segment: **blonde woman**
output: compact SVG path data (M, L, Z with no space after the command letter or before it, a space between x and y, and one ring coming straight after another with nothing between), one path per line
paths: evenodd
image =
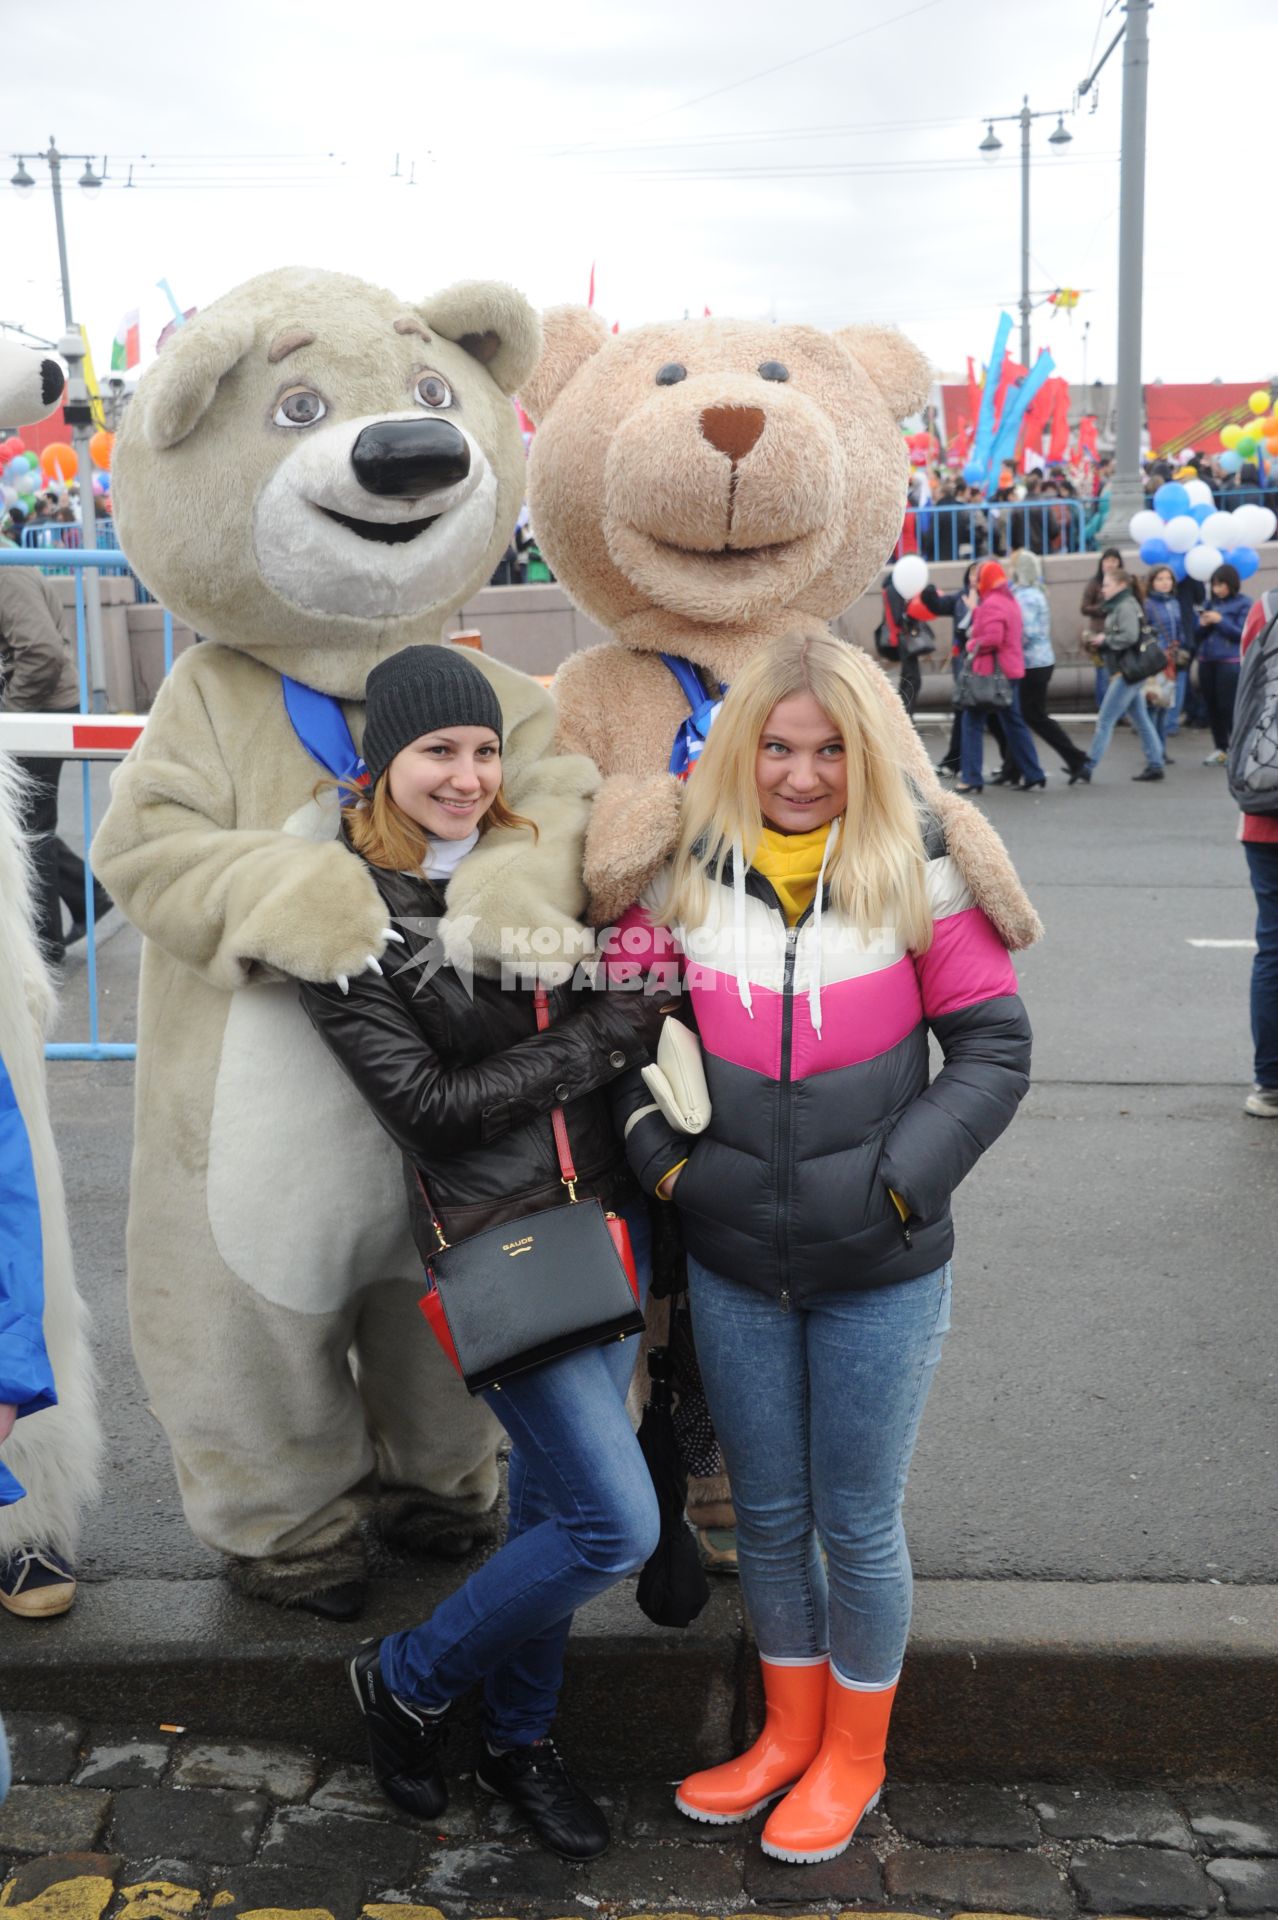
M651 898L655 947L673 937L702 1043L714 1115L690 1147L650 1108L630 1115L627 1145L641 1184L672 1197L682 1216L697 1353L737 1503L741 1579L762 1662L767 1724L747 1754L682 1781L676 1803L692 1819L731 1824L780 1798L763 1831L763 1851L786 1861L822 1861L843 1851L884 1782L884 1745L911 1612L911 1576L900 1511L909 1459L950 1316L951 1192L1009 1123L1028 1084L1030 1032L1007 951L971 896L878 728L869 661L816 625L764 645L734 681L687 788L682 835L670 871ZM929 1085L929 1032L940 1041L945 1066Z

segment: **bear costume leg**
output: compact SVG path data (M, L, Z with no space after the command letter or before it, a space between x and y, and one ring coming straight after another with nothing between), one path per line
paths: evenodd
M413 1556L426 1553L443 1559L461 1559L479 1547L496 1544L500 1529L495 1507L498 1485L495 1449L501 1431L482 1401L464 1396L454 1375L442 1401L425 1380L442 1365L451 1373L417 1308L422 1282L388 1281L366 1290L360 1305L354 1350L364 1411L376 1451L379 1489L376 1517L381 1536L392 1549ZM466 1426L477 1423L489 1439L479 1459L469 1446L454 1454L449 1472L441 1446L441 1428L449 1430L457 1398L465 1398Z
M300 1604L319 1592L364 1578L366 1567L360 1524L372 1503L378 1457L369 1427L426 1501L469 1515L493 1503L496 1491L493 1426L485 1407L471 1402L422 1325L407 1282L373 1284L328 1312L301 1312L264 1298L225 1264L211 1235L204 1181L168 1156L162 1183L149 1173L149 1156L137 1156L129 1229L130 1315L136 1360L171 1446L187 1520L200 1540L227 1558L227 1575L238 1590L285 1605ZM368 1415L350 1356L369 1299L394 1297L398 1368L389 1383L363 1376L376 1405Z

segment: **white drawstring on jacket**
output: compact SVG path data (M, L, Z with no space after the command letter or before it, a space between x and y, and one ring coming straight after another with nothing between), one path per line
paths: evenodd
M817 1038L821 1037L822 1023L821 992L821 931L824 900L824 889L827 866L839 833L839 822L836 818L830 825L823 853L816 887L809 989L809 1007L810 1021Z
M732 847L733 874L734 954L736 983L741 1000L749 1017L753 1019L752 991L746 961L746 901L745 878L746 864L742 842L739 836L734 839Z

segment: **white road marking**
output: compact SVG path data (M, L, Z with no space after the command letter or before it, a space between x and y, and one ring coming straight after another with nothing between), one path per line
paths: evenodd
M1192 947L1203 949L1236 949L1257 952L1257 942L1252 939L1233 939L1189 938L1186 943Z

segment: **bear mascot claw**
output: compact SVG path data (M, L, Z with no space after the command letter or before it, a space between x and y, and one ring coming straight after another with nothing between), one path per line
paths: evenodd
M38 1220L33 1266L40 1266L43 1289L42 1329L25 1323L16 1298L7 1297L6 1330L0 1344L19 1342L24 1362L7 1390L18 1396L36 1373L52 1373L56 1405L43 1393L29 1403L39 1409L19 1418L0 1450L0 1562L5 1563L4 1606L10 1611L33 1619L65 1610L74 1596L74 1580L39 1562L43 1553L71 1562L81 1517L97 1496L101 1443L86 1315L76 1287L62 1179L49 1113L43 1042L55 1008L53 990L32 931L29 870L19 820L18 768L0 754L0 1130L4 1143L0 1180L0 1257L11 1263L32 1257L32 1235L23 1234L17 1247L5 1245L5 1227L33 1214ZM59 361L0 341L0 423L31 424L48 415L63 397L64 371Z
M140 1369L171 1444L188 1520L243 1592L347 1618L359 1609L366 1561L359 1523L373 1509L394 1545L457 1554L487 1533L496 1492L495 1423L461 1388L415 1313L420 1281L397 1153L310 1029L289 977L331 982L385 951L385 913L367 870L340 845L332 752L312 733L311 709L341 713L359 745L364 682L372 665L410 643L442 641L444 619L493 573L523 500L524 456L511 396L539 358L540 322L522 297L500 284L466 283L417 303L334 273L288 268L246 282L181 327L140 382L114 454L114 510L122 546L154 595L205 637L175 663L137 746L114 777L112 802L93 846L95 869L144 936L129 1257L131 1327ZM493 829L450 887L439 941L452 960L499 972L513 929L542 928L537 953L581 953L581 844L597 774L583 758L551 755L555 710L535 681L478 655L503 704L505 778L512 804L541 828L533 850L522 833Z
M673 739L689 715L689 702L661 653L690 660L713 696L760 642L814 616L832 620L878 575L900 532L909 464L899 422L926 399L931 370L920 351L892 329L860 325L828 333L809 326L712 319L645 326L614 337L592 310L565 306L543 315L544 355L519 397L537 427L529 459L530 510L536 537L560 584L615 641L570 656L556 677L561 747L590 755L605 776L587 839L586 876L595 924L613 922L641 893L676 843L681 785L669 772ZM997 835L976 807L942 788L888 678L879 673L884 725L980 905L1013 949L1033 944L1042 929Z

